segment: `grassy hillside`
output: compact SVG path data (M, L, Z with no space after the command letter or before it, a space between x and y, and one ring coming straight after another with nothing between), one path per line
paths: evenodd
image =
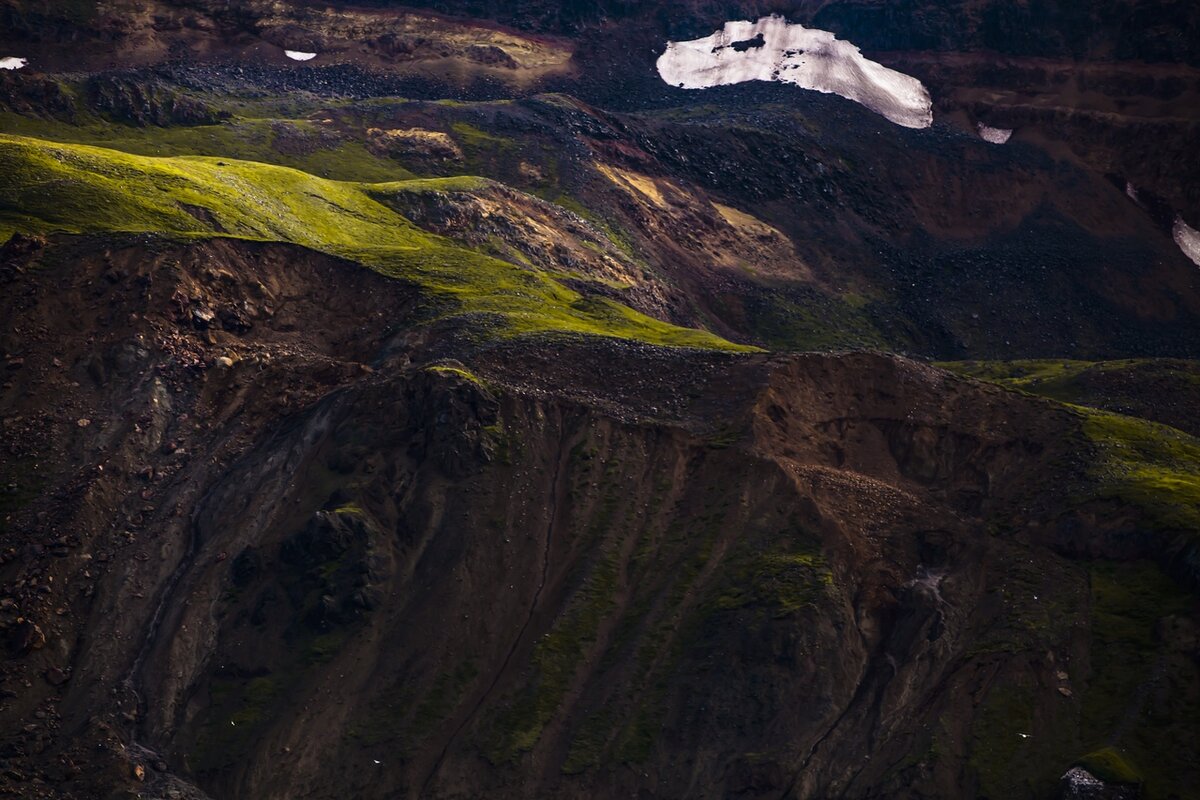
M421 230L378 200L405 188L405 182L372 184L323 179L298 170L256 162L204 157L148 157L85 145L54 143L27 137L0 134L0 173L8 177L6 192L0 198L0 241L15 232L38 233L61 231L77 233L150 232L182 237L222 236L293 243L356 261L385 274L417 284L445 303L445 314L488 314L500 321L500 333L572 332L634 339L656 344L722 349L745 349L706 332L677 327L646 316L607 299L581 296L540 271L517 267Z
M1097 448L1098 461L1093 472L1104 495L1123 503L1143 509L1156 528L1194 539L1200 531L1200 440L1174 428L1136 418L1082 408L1084 433Z
M1016 391L1047 397L1071 406L1079 415L1082 435L1092 445L1091 473L1100 496L1144 510L1147 524L1178 542L1195 541L1200 527L1200 439L1193 435L1188 412L1200 394L1200 369L1195 362L1175 359L1132 359L1095 362L1053 359L1041 360L952 362L941 365L958 373L997 384Z
M1171 381L1173 390L1200 391L1200 364L1190 360L1145 358L1102 361L1088 361L1065 359L1032 359L1008 361L973 361L949 362L943 365L952 371L982 380L999 383L1007 387L1064 401L1103 407L1113 401L1135 403L1150 388L1156 391L1155 382Z

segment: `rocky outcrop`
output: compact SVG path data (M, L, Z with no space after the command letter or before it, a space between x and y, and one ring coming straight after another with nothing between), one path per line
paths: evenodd
M1081 767L1075 767L1068 771L1062 778L1059 795L1060 800L1135 800L1141 795L1136 787L1109 784L1097 778Z
M98 111L122 122L141 126L152 125L163 127L174 125L184 126L211 125L229 117L229 113L217 110L202 101L155 82L113 75L91 77L86 88L90 104Z
M529 265L559 274L580 293L608 296L657 318L666 318L686 324L694 320L675 316L672 309L687 305L684 297L622 248L611 232L558 205L494 181L469 179L461 181L432 182L380 193L377 198L419 226L489 252L517 265Z
M413 158L443 161L461 161L464 155L456 142L446 133L415 128L405 129L392 129L370 128L366 131L369 146L381 153L403 159Z
M78 110L76 100L62 83L54 79L41 76L26 76L17 71L0 71L0 107L13 112L38 116L46 116L71 121L75 119Z

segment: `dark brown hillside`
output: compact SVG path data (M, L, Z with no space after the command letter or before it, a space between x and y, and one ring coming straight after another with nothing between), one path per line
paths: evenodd
M28 500L8 505L4 537L9 696L5 726L9 784L27 796L96 796L134 785L141 766L153 795L181 776L215 796L581 796L648 791L657 796L873 796L881 793L1051 791L1070 762L1112 741L1160 769L1146 778L1169 790L1192 781L1189 762L1160 749L1195 724L1188 705L1148 687L1132 712L1117 687L1151 681L1150 668L1194 686L1194 605L1153 564L1173 568L1144 519L1103 513L1092 493L1078 417L1060 408L887 355L721 356L586 340L455 343L453 332L410 328L404 288L352 267L277 246L58 239L23 261L7 281L9 377L2 408L12 464L38 465L5 475ZM1110 580L1137 580L1153 611L1096 593ZM1107 652L1113 637L1147 637L1155 657ZM1039 742L1038 757L1012 768L1023 747L1020 732ZM75 326L93 312L108 315L105 326ZM310 301L336 278L337 299Z

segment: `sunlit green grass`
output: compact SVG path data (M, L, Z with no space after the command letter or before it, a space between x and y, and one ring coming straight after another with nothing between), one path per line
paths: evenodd
M237 116L216 124L162 127L115 123L96 114L81 109L72 122L0 112L0 132L59 142L111 148L135 155L160 156L207 155L219 158L257 161L292 167L318 176L352 181L386 181L413 177L412 173L394 160L371 151L360 141L348 140L316 121L283 117Z
M365 183L324 179L296 169L250 161L197 156L149 157L105 148L0 134L0 173L8 178L0 202L0 241L15 232L154 233L187 238L216 236L292 243L362 263L378 272L419 285L447 308L446 315L484 314L499 321L499 335L551 332L575 333L634 339L656 344L730 350L747 350L707 332L673 326L604 298L584 297L543 272L510 264L419 229L384 203L389 196L409 188L407 182ZM416 181L411 188L429 189L429 181ZM470 178L455 178L454 185L470 184Z

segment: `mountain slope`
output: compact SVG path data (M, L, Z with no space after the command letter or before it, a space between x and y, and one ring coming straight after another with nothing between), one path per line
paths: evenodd
M1109 0L1078 9L1059 2L581 3L312 3L115 0L103 4L0 0L0 56L29 60L0 72L0 776L0 794L47 798L595 798L1194 798L1200 785L1200 383L1200 271L1172 237L1196 212L1191 160L1200 86L1186 35L1196 15L1166 0ZM931 128L904 129L850 100L765 80L691 91L665 84L653 66L668 42L704 38L733 18L771 13L824 30L924 83L935 104Z
M226 162L210 158L150 159L79 145L53 145L32 139L6 136L0 139L0 164L15 179L2 216L10 232L76 231L81 232L133 231L158 232L188 237L207 234L296 243L355 260L394 277L406 279L427 289L433 301L448 300L456 313L496 315L515 332L554 330L585 331L681 345L735 347L707 334L673 328L603 298L585 299L536 270L518 269L506 262L461 248L420 231L380 202L407 188L404 184L353 185L319 179L298 171L250 162Z

